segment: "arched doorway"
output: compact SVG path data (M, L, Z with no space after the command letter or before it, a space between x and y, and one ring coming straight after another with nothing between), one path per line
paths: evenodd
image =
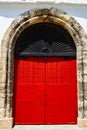
M1 83L0 85L3 89L4 96L3 100L4 100L2 105L0 109L2 110L0 121L2 124L1 129L3 125L4 128L11 128L13 125L13 120L14 118L12 112L13 114L13 95L14 77L14 57L15 45L16 41L21 33L26 29L31 26L38 23L48 22L59 25L65 29L71 36L74 42L76 47L77 69L77 88L78 106L78 118L77 116L78 124L79 126L83 126L86 127L87 125L87 105L86 100L87 102L86 91L86 85L87 87L86 77L87 75L85 69L86 71L87 62L86 64L87 50L87 37L83 29L79 23L71 16L64 12L56 8L52 8L48 9L42 8L44 9L36 9L30 10L22 14L13 20L13 21L7 30L3 38L1 45L1 71L0 69L1 77Z
M15 78L14 85L15 92L14 115L14 123L17 124L76 124L77 122L77 83L76 52L76 48L73 40L66 30L64 29L60 26L52 23L47 22L43 22L41 23L35 24L24 30L19 36L16 42L15 47L15 54L14 73L15 71L14 80Z

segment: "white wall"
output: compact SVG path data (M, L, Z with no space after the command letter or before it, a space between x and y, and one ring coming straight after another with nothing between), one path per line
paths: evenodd
M0 41L1 41L5 32L11 23L13 19L22 13L30 9L37 8L41 8L43 7L48 8L55 7L63 11L64 11L74 17L75 17L75 18L81 25L84 29L87 34L87 4L81 4L81 3L79 4L75 3L77 4L73 3L74 4L66 3L60 3L62 2L58 3L50 2L51 3L45 2L46 3L42 2L44 3L38 2L37 3L35 2L36 3L28 2L2 2L0 0Z

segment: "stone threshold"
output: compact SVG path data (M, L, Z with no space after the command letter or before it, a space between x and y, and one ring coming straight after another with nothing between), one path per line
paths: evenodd
M23 130L23 128L29 130L63 130L64 127L64 130L71 130L69 129L74 130L87 130L87 118L83 119L78 119L78 124L76 125L71 125L73 124L69 125L13 125L13 118L1 118L0 121L0 129L4 129L2 130L7 129L11 129L12 128L14 130L20 130L18 129Z

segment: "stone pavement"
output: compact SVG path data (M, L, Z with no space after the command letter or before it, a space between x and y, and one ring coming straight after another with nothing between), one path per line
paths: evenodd
M87 128L80 128L76 125L16 125L11 129L7 129L8 130L87 130ZM7 130L5 129L3 129L3 130Z

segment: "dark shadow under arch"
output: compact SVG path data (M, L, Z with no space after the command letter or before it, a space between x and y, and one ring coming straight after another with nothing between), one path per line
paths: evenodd
M72 38L70 35L65 29L58 25L52 23L44 22L42 23L38 23L31 26L23 31L18 38L16 42L15 49L15 53L14 51L16 57L21 56L76 56L76 47Z

